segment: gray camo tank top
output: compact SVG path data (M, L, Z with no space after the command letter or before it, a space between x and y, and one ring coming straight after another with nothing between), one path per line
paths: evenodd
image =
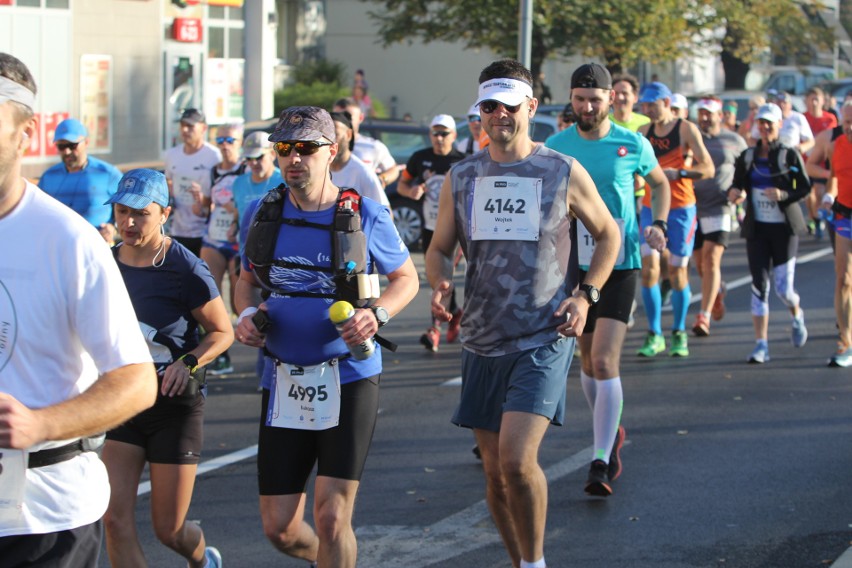
M495 163L486 150L455 164L451 171L452 191L457 235L466 258L464 312L460 337L465 348L479 355L497 356L551 344L561 338L555 329L565 318L555 318L553 313L562 301L569 297L577 282L578 275L575 268L568 268L571 248L570 223L566 201L573 159L538 144L532 153L522 161L511 163ZM488 192L487 184L476 184L476 178L501 177L541 179L539 212L540 222L538 240L473 240L470 235L474 203L474 191ZM478 201L482 207L484 194Z

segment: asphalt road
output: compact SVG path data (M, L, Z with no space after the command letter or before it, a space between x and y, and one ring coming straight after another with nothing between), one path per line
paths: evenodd
M729 292L725 319L713 323L710 338L690 338L690 358L641 360L634 355L644 336L645 319L639 308L636 327L629 333L622 368L625 399L623 418L629 440L623 451L624 471L609 499L586 497L583 488L591 455L591 416L579 384L579 364L574 362L569 376L566 426L549 430L539 456L549 481L549 508L545 549L549 567L612 568L797 568L829 566L850 547L852 520L849 472L852 468L852 374L824 366L837 340L832 305L833 269L825 244L805 237L801 246L797 282L811 335L806 346L798 350L789 345L790 316L773 295L770 320L770 362L763 366L744 363L753 346L744 246L738 238L724 259L724 278L736 286ZM410 307L385 329L402 347L386 359L378 424L358 499L355 522L359 543L359 566L369 568L510 567L485 506L482 470L471 452L472 435L448 422L458 397L460 346L442 344L438 354L427 353L417 342L428 318L427 284ZM276 552L263 536L257 504L254 452L260 397L256 390L253 352L241 346L234 349L237 373L212 380L206 415L205 467L214 469L199 474L189 518L201 523L210 544L220 549L225 567L307 566ZM183 561L157 542L150 529L148 487L141 486L136 520L150 566L184 566ZM671 313L664 313L663 326L671 326ZM414 254L420 268L423 255Z

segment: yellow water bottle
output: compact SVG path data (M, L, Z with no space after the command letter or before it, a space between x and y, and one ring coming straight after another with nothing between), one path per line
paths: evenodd
M340 333L345 323L356 313L354 308L348 301L337 301L329 307L329 317ZM363 360L367 359L373 355L375 351L375 344L371 337L359 344L347 344L350 352L353 357L358 360Z

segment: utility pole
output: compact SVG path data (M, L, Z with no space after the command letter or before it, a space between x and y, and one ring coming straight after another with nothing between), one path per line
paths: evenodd
M531 69L531 50L532 28L533 0L521 0L519 10L519 27L518 50L518 59L526 68Z

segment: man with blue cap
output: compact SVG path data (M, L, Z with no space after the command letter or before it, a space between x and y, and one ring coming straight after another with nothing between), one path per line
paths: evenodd
M117 168L106 162L88 155L88 130L78 119L69 118L59 124L54 135L54 143L62 161L46 170L39 181L40 188L81 215L100 231L107 243L112 244L116 235L111 206L104 204L116 191L117 184L122 174Z
M671 188L671 204L667 222L668 275L672 289L673 324L669 356L684 357L689 355L685 323L691 295L688 278L688 263L693 250L696 221L696 200L693 181L713 178L715 168L696 125L675 115L672 109L673 94L664 83L652 82L645 86L639 100L651 122L639 128L639 132L649 140ZM662 297L660 287L660 253L648 245L640 231L642 263L642 298L648 320L649 331L644 344L637 354L644 357L653 357L666 349L661 327ZM652 213L650 192L646 192L640 216L641 231L655 222Z

